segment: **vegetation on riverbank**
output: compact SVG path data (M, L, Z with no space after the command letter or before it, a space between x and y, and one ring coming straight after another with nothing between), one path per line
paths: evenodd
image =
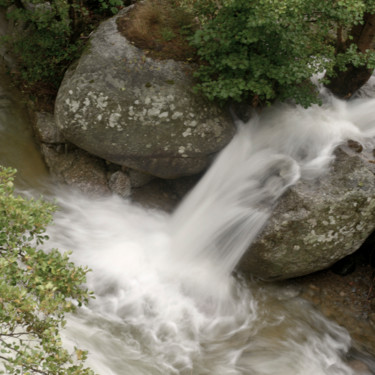
M375 13L375 1L342 0L327 2L323 0L284 0L280 1L266 0L251 1L247 0L199 0L206 21L193 37L192 44L196 47L199 57L207 63L200 66L196 74L200 81L198 88L211 99L225 100L232 99L239 101L250 99L262 102L269 102L276 99L284 100L291 99L306 107L319 101L316 90L309 80L314 75L326 71L325 84L334 76L338 76L350 66L358 67L366 66L370 69L375 69L375 53L371 49L375 33L375 24L366 23L366 16ZM365 40L361 33L364 26L372 29L372 35Z
M48 238L45 233L47 224L51 222L55 206L41 200L28 199L15 195L13 186L14 170L0 167L0 323L0 373L13 374L75 375L93 375L92 371L84 367L85 352L77 348L72 354L63 348L59 331L65 324L64 314L74 311L76 307L87 303L92 294L83 286L88 269L75 266L69 259L68 253L61 254L58 250L43 251L39 248Z
M14 77L21 85L24 91L35 96L48 96L53 100L66 70L73 61L80 56L83 47L90 34L100 21L116 13L123 5L123 0L55 0L48 2L41 0L28 1L12 0L0 0L0 6L7 8L7 17L11 23L14 30L12 34L2 38L2 42L13 52L17 59L18 69Z
M225 102L229 100L252 102L254 106L269 103L275 100L292 100L306 107L319 101L316 88L309 79L314 75L326 73L322 81L339 96L348 97L366 81L375 67L375 54L373 47L375 32L375 0L339 0L328 2L321 0L281 0L149 0L139 3L126 19L119 23L123 33L135 44L157 58L175 58L198 62L196 76L198 80L197 89L210 99ZM65 71L72 61L80 55L82 47L99 20L114 14L124 5L123 0L56 0L49 2L38 0L27 2L16 0L0 0L0 6L11 7L8 13L9 18L21 26L17 36L6 40L19 58L20 76L25 84L31 91L35 87L56 92Z

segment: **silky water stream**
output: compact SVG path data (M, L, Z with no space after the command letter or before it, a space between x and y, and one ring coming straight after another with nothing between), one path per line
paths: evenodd
M276 201L286 189L300 179L312 179L327 171L334 147L349 138L370 144L375 134L375 98L363 97L344 104L323 92L324 104L306 110L285 104L272 107L246 124L239 123L237 135L219 156L201 181L172 215L144 208L115 196L97 199L91 199L67 187L49 187L61 208L49 230L50 240L47 245L62 250L73 250L72 260L93 269L88 278L88 286L97 295L88 307L80 308L76 314L69 317L63 339L68 347L78 346L89 351L88 364L100 375L365 375L371 372L354 370L344 361L351 344L351 338L344 329L326 319L302 300L293 296L288 291L271 285L267 286L232 275L235 265L268 218ZM20 168L20 178L27 182L29 173L36 176L29 188L35 190L35 181L45 178L38 166L35 170L14 162L21 154L26 164L31 159L17 127L12 137L10 130L16 117L14 103L4 95L0 113L1 148L0 163ZM9 156L6 144L11 144Z

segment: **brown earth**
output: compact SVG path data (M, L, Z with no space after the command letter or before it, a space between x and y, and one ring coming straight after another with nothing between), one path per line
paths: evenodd
M189 45L188 37L193 35L193 32L197 26L192 15L180 7L174 6L169 1L161 0L151 0L147 2L137 3L127 12L117 20L118 29L123 36L133 44L144 51L146 55L158 60L172 59L176 61L184 61L191 62L197 60L195 49Z

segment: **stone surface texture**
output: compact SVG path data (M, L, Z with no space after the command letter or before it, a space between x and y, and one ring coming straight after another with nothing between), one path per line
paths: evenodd
M36 112L35 114L34 129L37 137L40 142L49 144L53 144L64 143L66 142L64 138L57 128L53 114L46 112Z
M229 142L235 131L234 125L227 112L193 92L192 68L188 64L169 60L157 61L147 57L143 51L135 47L118 32L116 20L126 12L128 8L116 16L102 23L96 32L92 35L87 48L78 62L68 70L59 90L55 107L55 114L57 125L67 140L90 153L116 164L129 167L162 178L174 178L198 173L206 168L214 155Z
M239 265L241 270L267 280L280 280L304 275L327 268L340 259L356 251L369 235L374 231L375 223L375 171L374 156L371 150L361 150L361 148L342 146L336 150L336 158L328 173L315 182L299 182L294 186L281 198L270 219L261 233L243 257Z
M59 182L68 184L91 196L97 196L108 195L112 192L108 186L105 165L104 161L89 154L83 150L75 149L71 150L67 149L62 145L61 147L56 147L52 145L42 144L41 149L43 156L52 176Z

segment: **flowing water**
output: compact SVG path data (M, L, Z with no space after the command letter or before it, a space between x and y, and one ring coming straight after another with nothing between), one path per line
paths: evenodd
M90 199L67 187L51 188L61 209L56 215L54 223L49 229L50 240L48 246L73 251L73 261L93 269L88 278L88 287L96 293L96 299L69 318L64 337L67 346L89 349L89 366L102 375L364 375L369 373L352 369L345 361L345 356L351 346L351 339L344 329L327 320L307 304L286 290L233 276L233 269L245 250L267 220L277 200L287 188L300 179L312 179L326 172L331 161L333 149L348 138L371 144L375 131L375 99L370 98L375 92L370 86L357 98L348 103L341 102L322 92L324 105L306 110L285 104L272 107L246 124L238 123L238 131L233 140L219 156L201 181L172 215L144 208L114 196L98 199ZM21 178L29 181L28 175L34 175L31 185L44 176L38 169L28 169L29 158L17 127L13 139L9 134L16 115L6 108L14 108L10 98L0 114L1 147L12 144L0 157L2 164L11 164L21 169ZM17 166L18 155L26 165Z
M26 188L33 188L40 187L42 182L47 179L47 171L33 140L28 117L22 97L12 86L8 76L0 72L0 163L5 166L11 166L19 171L17 180L18 186Z

